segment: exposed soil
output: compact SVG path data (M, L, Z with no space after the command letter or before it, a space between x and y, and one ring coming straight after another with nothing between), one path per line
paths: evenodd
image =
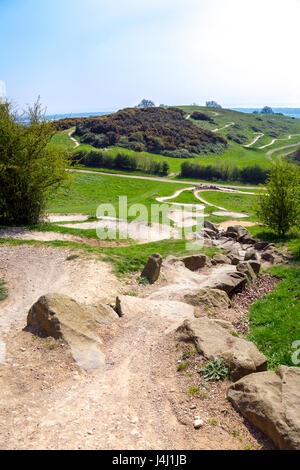
M107 329L104 339L106 363L103 369L91 375L82 372L74 362L67 345L49 338L39 338L24 330L28 309L40 295L50 292L64 293L83 303L112 303L116 295L132 288L134 284L123 285L112 275L109 264L102 262L90 255L68 260L69 255L75 253L61 248L26 246L0 246L0 257L1 273L8 283L8 298L0 305L2 338L7 344L7 363L0 366L0 449L221 449L272 448L271 444L238 413L224 397L229 382L211 384L202 390L203 385L196 370L201 364L201 357L195 355L191 358L188 370L177 372L178 361L189 346L176 344L173 333L166 335L166 319L156 314L140 314L121 318ZM193 422L196 415L204 420L204 426L198 430L194 429ZM191 387L200 387L202 393L194 395L188 392Z

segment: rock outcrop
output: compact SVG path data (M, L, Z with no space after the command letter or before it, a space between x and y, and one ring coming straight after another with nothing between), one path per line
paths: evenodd
M213 259L216 263L217 264L231 264L231 262L230 258L225 255L224 255L220 253L216 253L213 255Z
M205 306L209 308L228 308L230 305L230 300L227 294L222 290L206 288L201 288L203 289L194 290L185 294L183 298L185 302L191 305L196 306Z
M183 302L175 301L171 301L156 299L140 298L131 296L119 295L116 302L118 310L118 314L121 316L133 317L140 314L153 314L166 320L168 325L166 332L167 333L174 330L186 319L194 319L194 307Z
M184 265L186 268L192 271L195 271L206 266L210 266L211 264L211 260L205 255L201 254L197 254L195 255L191 255L180 258L179 259Z
M81 368L90 372L103 366L105 358L102 351L101 328L107 327L119 317L114 310L108 306L103 304L99 304L94 306L87 306L79 304L74 300L66 296L58 294L48 294L41 297L30 309L27 318L27 326L39 333L51 336L57 339L62 339L69 344L74 358Z
M231 323L220 320L204 318L197 318L192 320L187 320L176 330L176 339L182 341L190 342L194 344L199 354L202 354L206 359L211 361L217 358L223 358L229 365L231 372L231 378L235 381L249 374L256 372L267 370L267 359L257 348L253 343L237 337L233 326Z
M229 387L227 394L228 398L233 404L244 416L264 433L271 438L277 448L283 450L300 450L300 368L280 366L275 373L271 371L248 375Z
M238 272L232 272L223 274L217 276L211 280L208 287L215 289L222 290L228 294L228 295L232 294L236 291L245 287L247 283L247 277L244 273Z
M143 271L142 272L141 276L147 278L150 283L153 283L157 281L159 277L162 263L162 257L160 254L156 253L149 257L148 261Z

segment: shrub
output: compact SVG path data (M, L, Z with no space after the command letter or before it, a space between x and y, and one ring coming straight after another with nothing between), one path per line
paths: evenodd
M300 171L298 166L281 160L277 160L270 172L270 175L267 181L267 191L260 193L260 201L256 208L256 213L260 220L262 222L281 236L285 235L291 227L299 224L300 220Z
M239 168L229 162L224 162L212 165L201 165L190 162L183 162L181 165L181 177L209 180L240 181L245 183L260 184L266 181L269 172L270 171L257 165L253 166L248 166L243 168Z
M65 169L69 161L68 155L58 147L48 145L56 131L55 125L45 119L39 100L32 107L28 107L28 120L26 125L19 123L17 114L8 102L0 106L0 224L34 224L38 222L45 209L51 191L69 177Z

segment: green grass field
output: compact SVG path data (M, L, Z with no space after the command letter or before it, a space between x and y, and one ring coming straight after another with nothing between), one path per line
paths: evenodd
M200 194L206 201L217 206L223 207L229 211L242 212L246 212L253 215L254 210L253 206L257 199L255 195L227 193L218 191L206 191Z
M175 191L184 187L182 184L170 183L146 180L126 179L121 177L92 174L76 173L70 186L66 184L56 192L52 196L48 209L48 213L81 213L95 216L97 207L103 203L108 203L113 204L116 209L116 216L119 216L118 206L119 196L127 196L129 206L136 204L144 204L149 210L152 204L156 204L155 197L162 196L171 196Z
M282 279L276 287L274 291L253 304L250 308L250 332L248 339L256 344L260 350L268 357L269 368L275 369L282 364L289 366L296 366L292 361L292 355L295 350L292 347L292 342L300 340L300 273L299 266L279 266L271 269L272 274Z

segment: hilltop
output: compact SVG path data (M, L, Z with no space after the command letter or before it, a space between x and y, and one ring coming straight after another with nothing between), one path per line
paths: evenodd
M115 145L137 151L145 151L172 156L170 152L175 152L179 150L186 150L186 156L192 156L203 153L219 153L225 150L227 144L225 139L216 135L210 130L201 128L185 118L185 112L177 108L157 108L153 107L144 109L136 108L128 108L113 114L91 119L86 119L77 124L76 130L76 134L80 136L83 143L87 143L99 148Z

